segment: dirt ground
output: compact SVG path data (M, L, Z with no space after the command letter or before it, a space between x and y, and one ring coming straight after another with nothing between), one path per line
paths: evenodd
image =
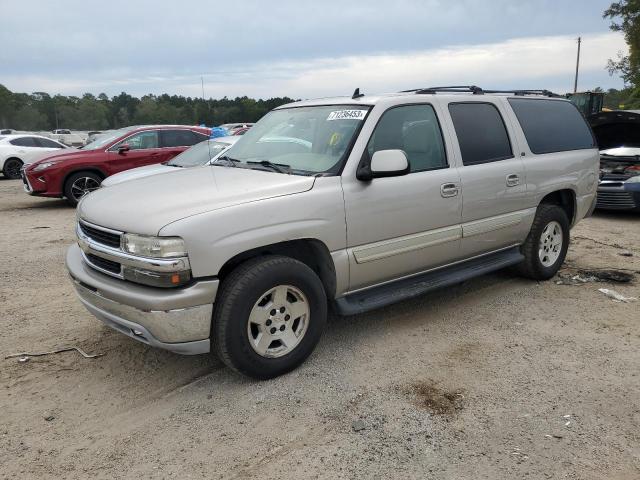
M233 373L211 356L184 357L144 346L99 324L77 301L63 265L64 251L72 243L75 212L62 201L32 198L23 193L20 182L1 179L0 184L0 241L2 254L0 296L0 478L118 478L305 479L321 478L406 479L595 479L629 480L640 478L640 302L618 303L597 291L609 287L629 297L640 297L640 215L600 213L576 226L563 275L569 276L582 268L615 268L637 273L632 284L588 283L574 285L532 282L501 272L367 314L346 318L332 318L318 349L301 368L280 378L260 383ZM75 352L33 358L24 364L4 356L23 351L42 351L71 344L104 356L86 360Z

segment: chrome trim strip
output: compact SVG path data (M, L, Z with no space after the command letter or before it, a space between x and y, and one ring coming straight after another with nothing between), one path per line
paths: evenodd
M462 224L462 237L465 238L490 232L517 225L529 214L533 214L536 209L527 209L518 211L465 223Z
M417 250L453 241L459 240L462 236L462 230L460 224L455 226L447 227L390 239L361 246L352 249L356 262L360 264L385 258L392 256Z
M119 249L112 248L94 241L83 233L77 223L76 232L79 246L83 252L90 253L99 257L119 263L124 266L131 267L158 272L175 272L189 270L191 269L188 257L169 258L163 259L142 257L136 256L126 253ZM92 268L96 268L94 265L89 262ZM113 272L108 272L113 276Z
M100 272L113 277L121 279L125 279L122 273L122 266L121 266L119 275L117 274L108 270L102 268L93 263L87 256L85 252L86 251L81 250L81 254L84 261L92 268Z
M120 231L111 229L94 224L86 221L82 219L79 219L79 223L81 223L89 227L109 233L118 235L122 236L125 232Z

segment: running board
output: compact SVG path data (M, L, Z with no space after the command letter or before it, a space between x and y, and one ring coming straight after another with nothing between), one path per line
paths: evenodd
M522 262L524 258L517 246L509 249L470 260L448 267L442 268L358 292L336 299L335 304L337 312L341 315L353 315L419 296L427 292L462 282L472 278Z

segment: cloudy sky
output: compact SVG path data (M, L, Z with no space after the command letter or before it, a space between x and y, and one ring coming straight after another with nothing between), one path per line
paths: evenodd
M605 71L606 60L626 48L621 35L610 32L602 14L612 0L313 0L163 1L10 0L0 0L0 82L12 91L29 92L38 91L76 95L86 92L114 94L124 91L134 95L167 93L200 96L203 77L205 97L248 95L254 97L288 96L298 98L348 94L357 86L366 92L380 92L447 84L475 84L490 88L546 88L562 93L572 90L577 36L583 36L579 89L622 87L622 82Z

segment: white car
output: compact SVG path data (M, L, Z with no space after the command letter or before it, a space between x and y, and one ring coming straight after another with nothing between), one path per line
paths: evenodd
M230 136L226 137L220 137L199 143L186 150L166 163L149 165L128 170L108 177L102 182L101 187L107 187L127 181L152 175L174 171L178 168L186 168L206 165L214 161L224 154L231 146L241 138L240 136Z
M52 139L37 135L24 134L0 135L0 169L5 177L11 179L16 179L20 178L20 172L23 166L34 162L54 152L58 152L63 149L68 149L72 148Z

